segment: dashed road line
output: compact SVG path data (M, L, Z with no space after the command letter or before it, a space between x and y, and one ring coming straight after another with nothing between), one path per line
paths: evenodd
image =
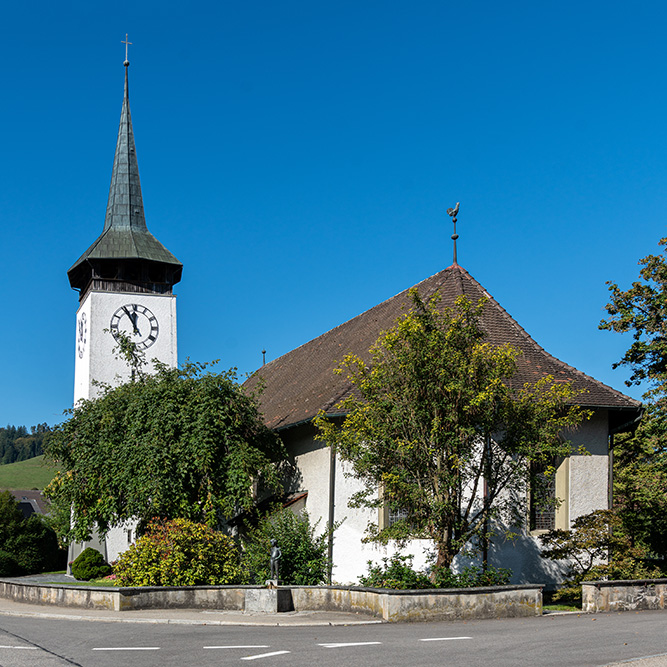
M34 646L29 646L9 645L0 645L0 649L8 649L29 650L38 650L38 647Z
M436 641L444 641L459 640L472 639L472 637L464 636L461 636L457 637L451 637L429 638L425 638L418 640L423 642Z
M287 654L291 651L283 650L281 651L277 651L251 656L247 656L240 659L242 660L252 660L270 657L280 655Z
M254 649L269 648L269 645L222 645L218 646L204 646L203 649Z
M356 646L377 645L383 644L377 640L376 642L362 642L340 643L325 643L317 644L320 646L328 648L336 648Z
M97 651L153 651L160 650L160 647L97 647L90 650Z

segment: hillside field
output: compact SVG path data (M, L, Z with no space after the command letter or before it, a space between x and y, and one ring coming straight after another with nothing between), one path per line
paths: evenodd
M44 456L41 455L30 459L9 464L0 465L0 489L31 489L36 488L42 490L51 480L55 473L55 468L48 466L44 463Z

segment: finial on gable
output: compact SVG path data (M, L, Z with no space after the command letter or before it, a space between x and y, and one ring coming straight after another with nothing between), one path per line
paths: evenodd
M125 67L128 67L130 63L129 64L128 55L128 45L131 45L132 43L128 41L128 35L126 32L126 39L120 42L125 44L125 59L124 63L123 63Z
M452 219L454 226L454 232L451 238L453 241L453 265L457 265L457 240L459 236L456 232L457 217L459 209L459 202L457 202L454 208L448 208L447 213Z

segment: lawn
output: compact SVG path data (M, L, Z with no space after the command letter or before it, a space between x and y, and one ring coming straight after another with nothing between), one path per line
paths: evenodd
M44 463L44 455L26 460L9 464L0 465L0 489L38 489L42 490L52 479L56 471L56 469Z

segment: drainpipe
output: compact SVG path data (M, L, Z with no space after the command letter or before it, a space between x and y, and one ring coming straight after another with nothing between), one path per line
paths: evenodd
M332 582L333 556L333 540L334 542L333 528L335 520L335 481L336 459L336 452L335 445L331 445L330 450L329 490L329 507L328 526L329 530L328 541L328 582L330 586Z

